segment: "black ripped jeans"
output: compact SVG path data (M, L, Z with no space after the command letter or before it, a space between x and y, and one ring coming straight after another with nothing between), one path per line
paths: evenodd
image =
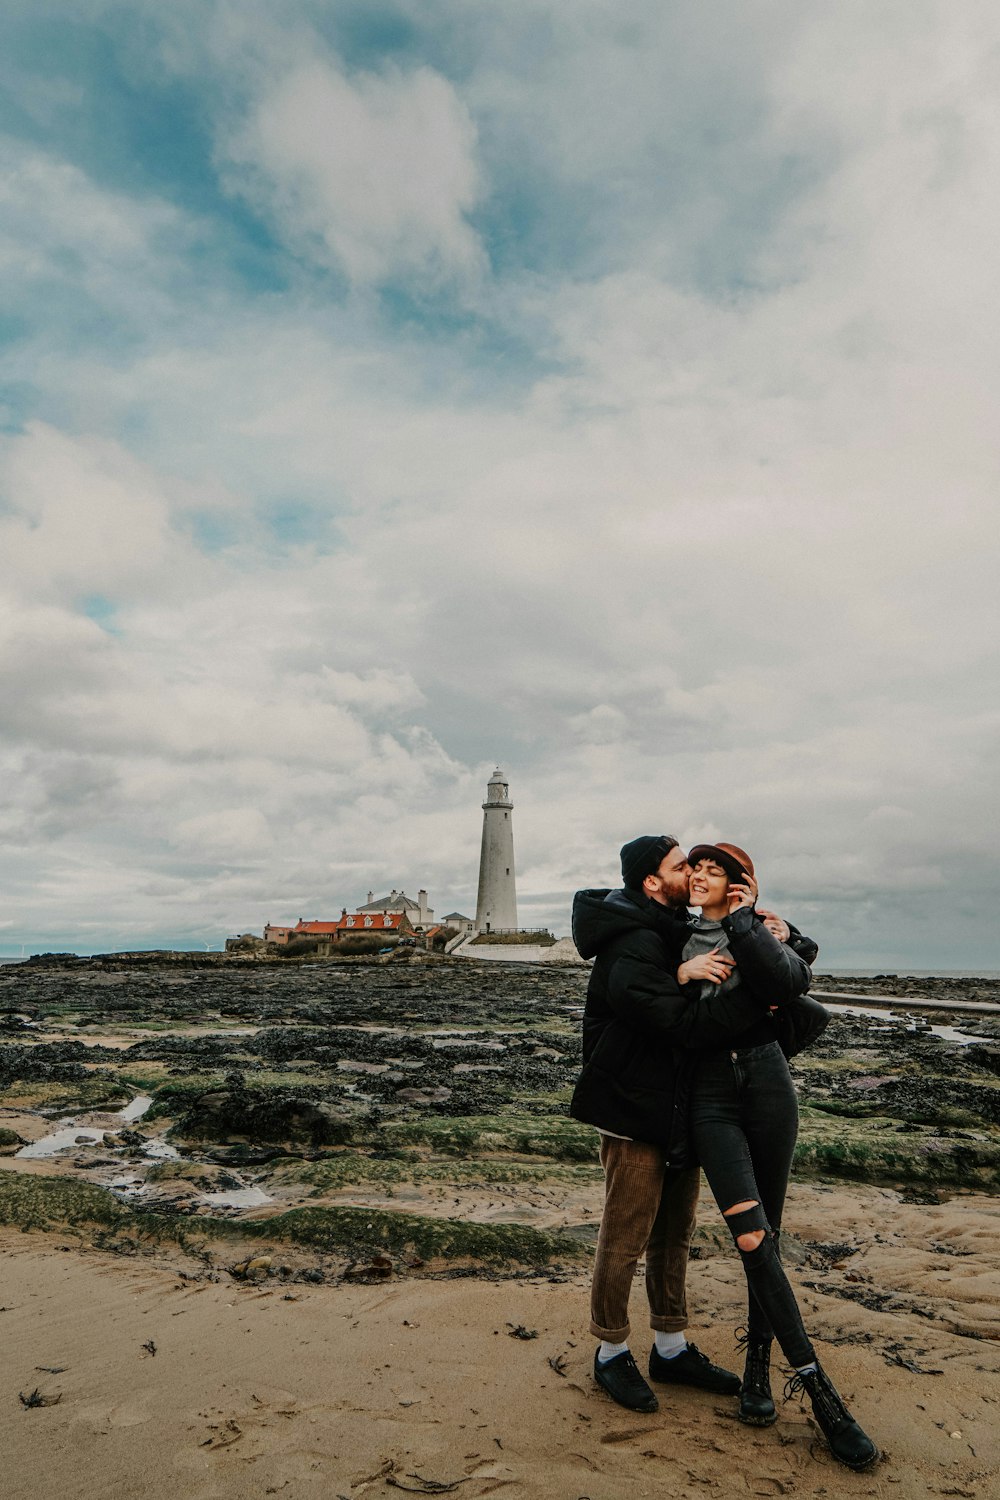
M692 1133L697 1155L722 1214L736 1204L750 1202L758 1206L724 1219L734 1238L762 1228L765 1232L761 1245L752 1251L740 1250L748 1285L748 1330L752 1342L775 1337L789 1362L798 1369L816 1358L778 1252L778 1236L798 1126L797 1101L788 1065L776 1041L749 1048L702 1053L692 1103Z

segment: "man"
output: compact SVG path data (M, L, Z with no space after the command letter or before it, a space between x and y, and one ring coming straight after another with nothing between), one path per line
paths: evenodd
M639 1257L646 1252L646 1289L655 1343L649 1357L649 1377L657 1382L691 1385L721 1394L738 1394L740 1377L715 1365L685 1338L687 1254L695 1225L700 1177L689 1156L686 1107L691 1071L683 1049L727 1045L768 1011L765 1004L722 992L704 1000L697 997L700 985L684 989L676 977L687 932L686 914L691 866L676 839L664 835L635 838L621 849L623 890L581 890L573 900L573 938L583 958L594 958L583 1023L583 1069L572 1098L572 1115L599 1128L606 1195L592 1283L591 1332L602 1341L595 1354L594 1379L620 1404L636 1411L654 1412L659 1404L629 1350L628 1296ZM726 980L734 964L730 956L714 951L688 964L688 979ZM758 915L780 941L787 941L810 963L817 948L771 912Z

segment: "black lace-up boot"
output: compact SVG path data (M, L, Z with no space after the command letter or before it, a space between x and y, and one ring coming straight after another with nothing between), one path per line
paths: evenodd
M746 1343L746 1363L741 1386L738 1419L749 1426L770 1426L776 1421L777 1415L771 1391L769 1370L771 1347L771 1340L754 1340L747 1338Z
M869 1467L879 1456L878 1449L850 1413L829 1378L820 1366L814 1371L794 1374L785 1386L785 1400L804 1390L810 1398L815 1418L827 1439L833 1455L851 1469L860 1471Z

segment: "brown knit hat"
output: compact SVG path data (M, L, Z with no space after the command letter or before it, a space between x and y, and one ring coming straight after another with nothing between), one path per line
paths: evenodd
M753 861L746 852L734 844L723 842L716 844L698 844L689 851L688 860L693 868L699 860L709 859L719 864L726 872L731 881L742 882L748 875L752 881L755 877Z

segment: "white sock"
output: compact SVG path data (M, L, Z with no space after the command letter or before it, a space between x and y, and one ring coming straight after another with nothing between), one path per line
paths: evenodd
M816 1361L813 1361L802 1367L796 1367L796 1373L801 1374L817 1372L818 1367Z
M655 1347L657 1352L661 1357L669 1359L677 1356L687 1348L687 1340L684 1332L666 1332L655 1329L654 1333Z
M621 1343L614 1343L604 1340L601 1343L598 1353L599 1362L604 1363L627 1351L629 1346L627 1342Z

